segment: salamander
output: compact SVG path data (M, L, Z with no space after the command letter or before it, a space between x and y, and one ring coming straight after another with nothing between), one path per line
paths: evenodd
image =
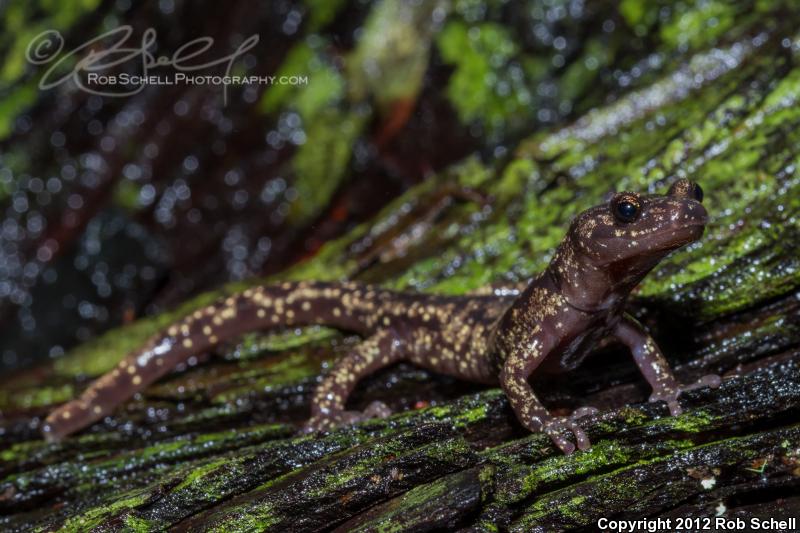
M672 185L666 195L647 195L630 192L617 193L607 202L582 212L574 219L548 267L518 292L513 290L455 296L396 291L354 282L287 282L273 286L253 287L200 309L155 336L92 384L77 398L54 410L43 423L43 433L49 440L58 440L112 413L116 407L193 356L207 352L221 342L250 331L313 325L324 325L359 334L364 340L335 364L313 393L310 416L304 431L319 431L389 413L385 405L375 401L361 413L345 409L348 397L360 379L401 359L439 373L502 388L520 424L532 432L545 432L564 453L588 449L591 442L575 420L595 410L582 407L569 416L552 416L533 392L529 379L534 372L561 373L575 368L607 337L625 344L652 391L650 401L666 401L672 416L681 413L677 397L688 388L719 385L720 377L709 374L690 386L680 386L651 335L624 310L632 289L669 253L702 237L707 219L701 186L682 178Z

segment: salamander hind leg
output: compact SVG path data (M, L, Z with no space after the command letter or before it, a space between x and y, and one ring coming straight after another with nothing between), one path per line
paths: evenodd
M390 414L389 408L381 402L373 402L362 412L345 410L345 405L350 394L360 380L378 370L404 358L404 353L396 334L389 330L383 330L366 339L342 359L338 361L317 388L312 398L311 417L301 430L305 433L329 430L339 426L348 425L371 418L384 418Z

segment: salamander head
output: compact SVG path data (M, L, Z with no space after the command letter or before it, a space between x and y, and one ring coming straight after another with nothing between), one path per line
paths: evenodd
M697 240L702 236L707 219L707 212L701 203L703 196L702 190L698 185L685 180L680 180L673 185L666 196L656 195L647 196L629 192L617 193L607 204L593 208L581 214L574 223L571 231L577 234L576 245L578 251L596 266L603 267L623 263L634 266L639 258L646 260L656 255L660 259L673 250Z
M590 209L582 213L573 221L569 233L550 268L568 292L573 291L575 301L590 308L605 307L610 300L621 299L662 259L672 251L697 240L702 236L708 215L702 204L703 191L696 183L681 179L674 183L666 195L644 195L628 192L616 193L608 203Z

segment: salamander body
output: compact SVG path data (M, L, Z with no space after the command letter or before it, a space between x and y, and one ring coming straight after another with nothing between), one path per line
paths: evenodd
M460 296L447 296L394 291L358 283L294 282L249 289L201 309L158 334L91 385L78 398L56 409L46 418L42 433L49 439L60 439L110 414L117 406L191 357L249 331L322 324L361 335L364 340L334 366L315 391L306 431L324 430L375 416L386 416L389 409L376 401L363 412L348 411L345 406L350 393L361 379L379 369L402 360L461 379L502 386L520 423L532 432L544 431L563 452L589 448L589 440L574 420L594 410L585 407L566 417L553 417L538 400L528 381L535 371L559 373L576 367L605 338L615 338L628 347L642 374L653 389L651 401L666 401L672 414L679 414L678 395L689 388L720 384L718 376L707 376L687 388L679 385L653 339L624 309L629 293L654 266L670 252L702 237L707 216L698 184L679 179L665 195L616 194L609 202L585 211L575 218L549 266L522 289ZM564 437L570 431L575 439Z

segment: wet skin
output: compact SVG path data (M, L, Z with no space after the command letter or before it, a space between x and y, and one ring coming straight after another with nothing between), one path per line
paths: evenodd
M208 351L220 342L249 331L320 324L358 333L365 339L335 365L314 392L307 431L322 430L389 413L384 405L374 401L364 412L346 411L346 400L359 380L379 369L402 360L461 379L502 386L520 423L532 432L545 432L564 453L590 447L588 438L574 420L595 410L583 407L568 417L552 417L535 395L528 380L535 371L557 373L575 368L602 340L613 337L629 348L639 369L652 388L651 401L666 401L673 416L681 412L677 400L682 391L701 386L719 386L719 376L707 376L685 388L675 380L663 355L643 327L623 311L630 292L653 267L670 252L702 237L706 220L700 186L686 180L678 180L665 196L618 193L608 203L586 210L575 219L547 269L521 290L497 291L485 295L445 296L392 291L356 283L298 282L250 289L201 309L156 336L95 382L79 397L49 414L42 429L46 439L60 439L91 424L192 356Z

